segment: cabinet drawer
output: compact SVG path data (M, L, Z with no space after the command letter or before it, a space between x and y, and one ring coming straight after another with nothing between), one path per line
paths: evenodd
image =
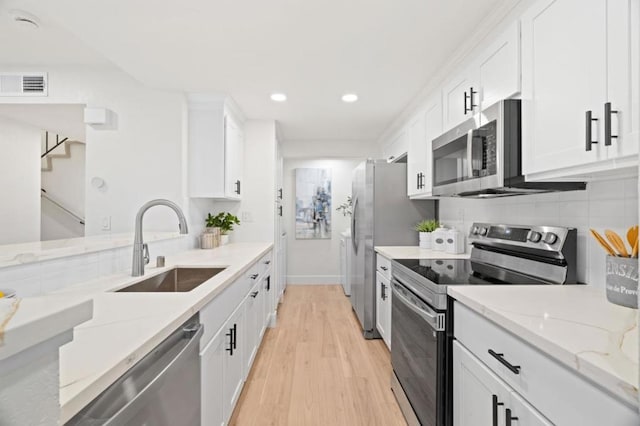
M552 422L559 425L570 425L593 426L609 424L614 425L637 425L638 417L635 407L631 407L597 387L593 384L512 334L457 301L454 306L454 332L455 338L481 360L520 395ZM505 362L517 367L512 371L488 351L501 355Z
M272 253L270 250L267 254L262 257L258 263L259 276L263 277L268 272L271 267L272 263Z
M391 279L391 261L385 257L380 255L381 254L377 254L376 263L377 272L378 270L382 275L382 276L389 280Z
M216 334L233 312L237 308L248 293L250 288L247 286L244 278L239 278L230 285L220 294L216 297L204 307L200 310L200 320L204 327L204 332L200 342L200 347L202 351Z

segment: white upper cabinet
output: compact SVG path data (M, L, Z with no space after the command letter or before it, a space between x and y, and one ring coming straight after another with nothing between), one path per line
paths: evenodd
M407 126L406 132L408 136L409 144L407 167L407 180L408 195L412 198L417 199L431 196L433 175L432 170L432 140L439 136L442 132L442 100L439 93L427 100L425 109L421 111L411 120Z
M634 154L638 152L637 118L632 115L631 107L636 97L630 82L637 79L638 69L632 66L633 58L638 53L631 55L634 28L637 28L637 2L618 0L604 2L599 0L541 0L522 16L523 167L526 175L544 172L556 172L547 177L562 177L586 171L599 171L593 166L604 161ZM609 102L616 113L605 114L605 105ZM609 170L616 166L610 162L602 167ZM619 137L610 139L606 133ZM578 168L586 164L589 168ZM631 15L634 8L636 16Z
M519 22L512 24L487 47L480 51L476 59L469 64L463 71L450 79L442 88L442 100L444 115L444 131L449 130L469 118L500 100L508 98L520 92L521 87L520 70L520 31Z
M240 200L242 192L243 157L244 153L244 137L240 122L230 105L230 101L222 97L211 95L190 95L188 111L189 133L189 162L188 166L189 176L189 193L191 197L236 200Z
M383 148L383 157L389 162L396 161L406 155L408 151L408 137L404 128L394 134L392 138L387 142Z

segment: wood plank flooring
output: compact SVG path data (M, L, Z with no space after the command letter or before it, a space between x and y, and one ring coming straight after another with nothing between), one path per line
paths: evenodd
M382 425L386 426L406 424L390 388L391 365L389 352L382 340L364 340L348 299L340 286L328 285L324 286L289 286L279 308L277 327L266 331L262 344L231 420L230 425Z

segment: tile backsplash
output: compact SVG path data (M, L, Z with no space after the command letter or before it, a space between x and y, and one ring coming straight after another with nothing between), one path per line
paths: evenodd
M64 287L114 274L130 272L132 259L132 245L85 254L65 257L15 266L0 268L0 288L8 288L15 289L19 297L37 296L46 293L58 290ZM175 238L166 240L148 242L151 262L155 262L156 255L169 255L193 248L190 238Z
M490 199L441 198L439 210L441 222L450 227L455 227L467 233L473 222L490 222L511 224L568 226L578 228L578 281L597 286L604 287L605 273L605 253L589 234L589 227L597 230L612 229L623 236L629 227L638 223L638 178L624 179L590 182L585 191L563 192Z

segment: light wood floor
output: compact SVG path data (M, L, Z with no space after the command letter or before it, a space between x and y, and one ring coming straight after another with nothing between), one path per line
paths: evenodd
M231 420L231 425L406 425L390 388L390 354L382 340L364 340L348 299L344 295L340 286L322 286L289 286L279 309L277 327L266 331L262 345Z

